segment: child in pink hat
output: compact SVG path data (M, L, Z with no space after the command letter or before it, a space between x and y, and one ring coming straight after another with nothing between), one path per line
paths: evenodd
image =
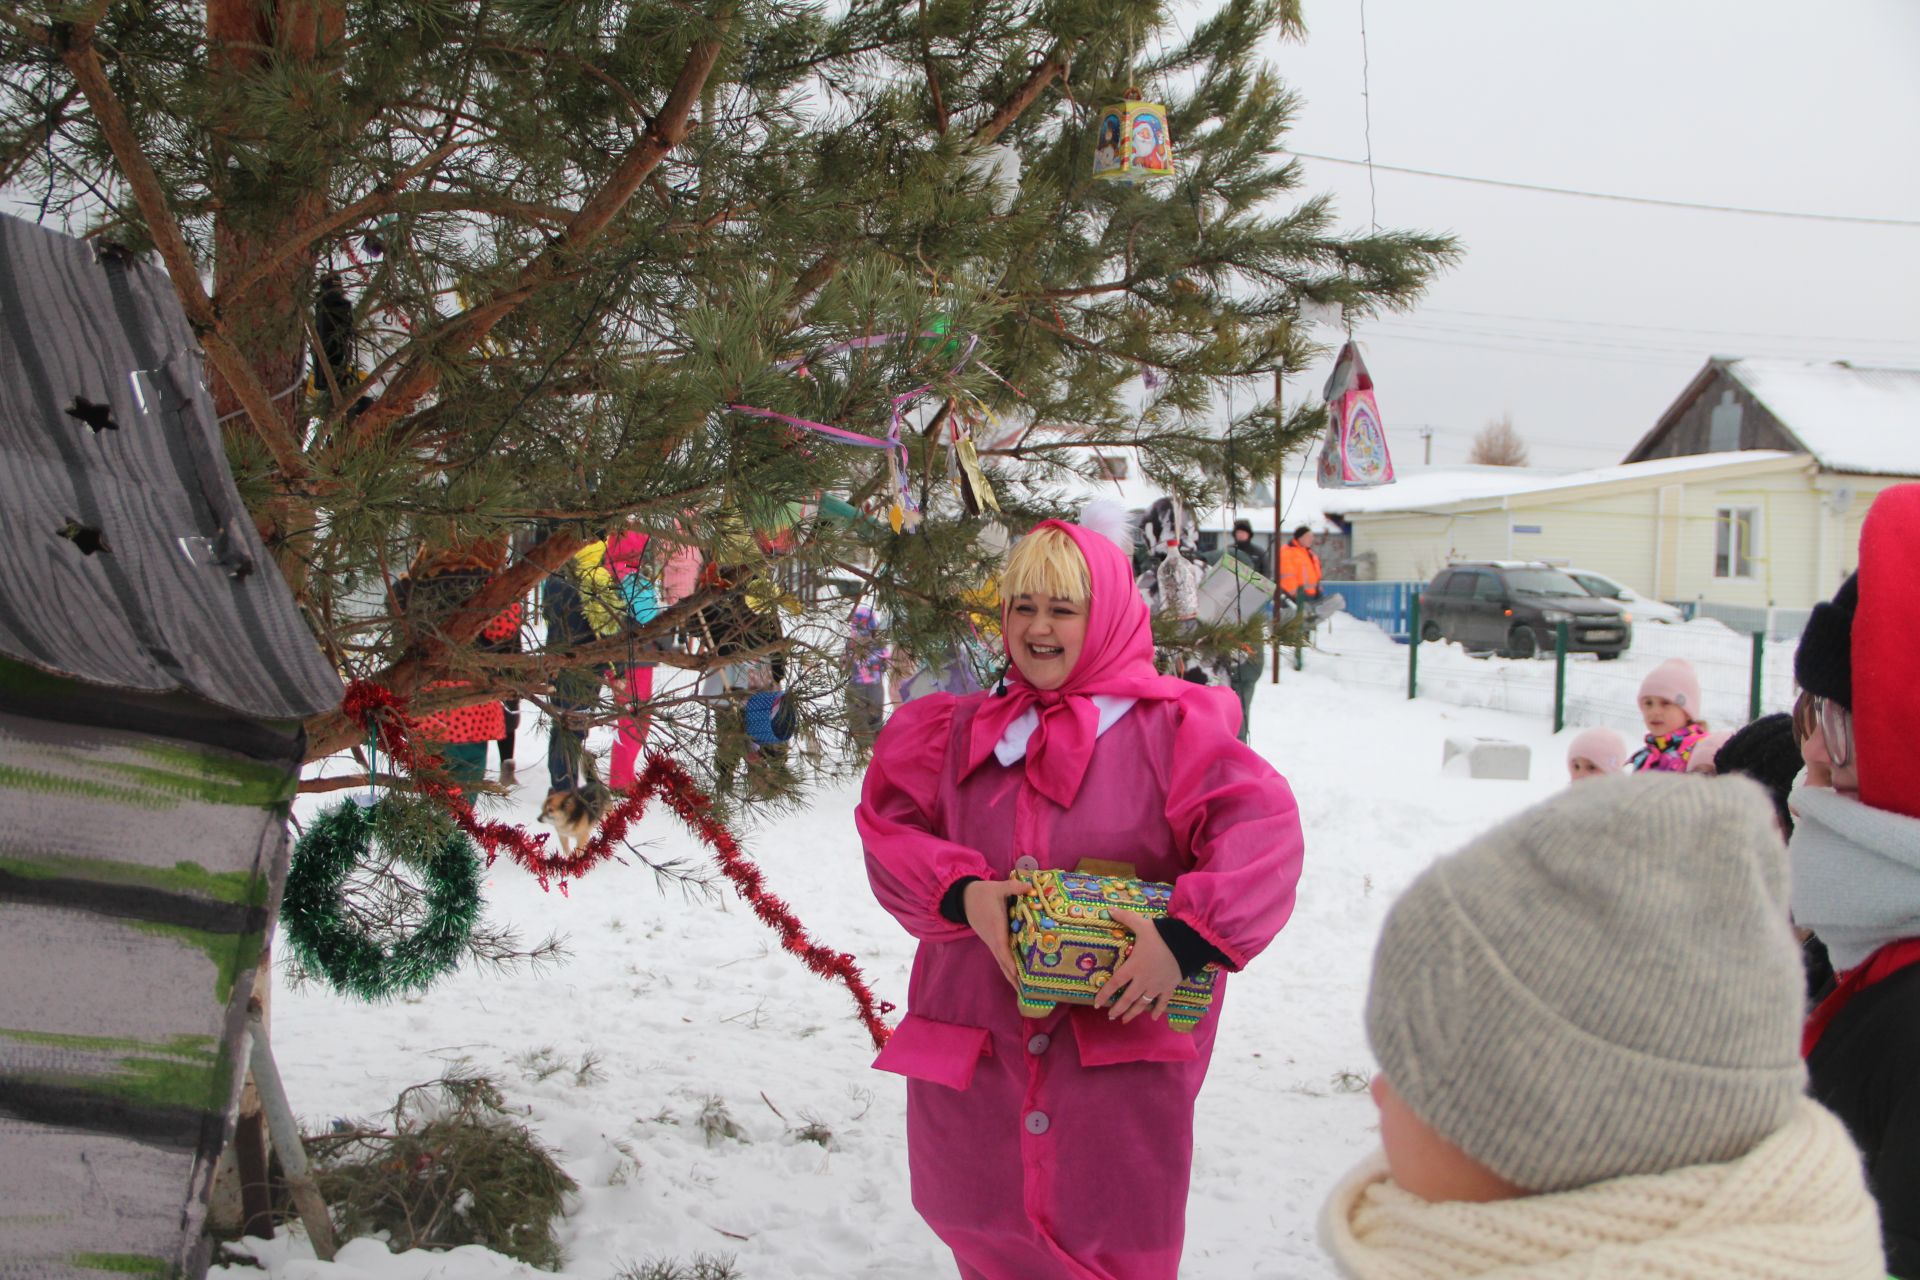
M1673 657L1656 666L1640 685L1638 702L1647 730L1644 747L1633 755L1629 763L1633 772L1652 771L1687 772L1694 750L1710 731L1701 716L1702 702L1699 680L1689 661Z
M1574 736L1569 745L1567 761L1571 780L1577 781L1620 773L1624 768L1629 754L1628 743L1612 729L1596 727L1586 729Z

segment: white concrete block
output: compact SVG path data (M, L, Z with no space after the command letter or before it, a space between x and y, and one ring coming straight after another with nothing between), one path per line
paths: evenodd
M1443 750L1443 772L1451 776L1463 776L1482 779L1527 780L1530 774L1530 748L1523 744L1505 740L1473 737L1450 737L1445 742Z

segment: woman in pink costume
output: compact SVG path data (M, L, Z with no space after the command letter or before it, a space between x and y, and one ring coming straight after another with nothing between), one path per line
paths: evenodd
M876 897L920 942L909 989L909 1011L875 1066L908 1076L908 1154L915 1207L955 1254L962 1276L987 1280L1173 1280L1179 1269L1191 1165L1193 1108L1224 1007L1224 974L1210 1012L1190 1035L1174 1031L1159 1016L1176 982L1212 961L1235 971L1265 948L1290 916L1303 852L1296 805L1285 780L1235 737L1240 709L1232 693L1154 674L1150 623L1124 554L1097 531L1048 520L1017 547L1001 580L1003 632L1012 668L996 692L928 696L901 707L880 735L856 817ZM1042 1019L1022 1019L1013 990L1006 907L1013 869L1074 868L1084 859L1131 862L1142 879L1175 882L1170 918L1155 923L1115 909L1137 941L1093 1008L1061 1006Z

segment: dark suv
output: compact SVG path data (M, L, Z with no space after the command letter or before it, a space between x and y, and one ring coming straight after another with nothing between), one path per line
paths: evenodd
M1497 651L1511 657L1531 657L1541 650L1553 650L1557 623L1568 622L1570 652L1595 652L1603 660L1616 658L1632 644L1631 615L1614 603L1594 598L1567 574L1541 563L1495 561L1456 564L1438 573L1420 597L1423 640L1454 640L1470 651Z

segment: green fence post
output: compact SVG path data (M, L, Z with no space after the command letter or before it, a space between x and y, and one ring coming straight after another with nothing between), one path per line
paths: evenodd
M1555 734L1565 728L1565 713L1566 660L1569 644L1569 623L1561 620L1555 627L1555 687L1553 721Z
M1408 698L1411 700L1417 697L1417 665L1419 648L1421 641L1420 596L1415 592L1410 603L1410 628L1408 644L1409 655L1408 676Z
M1752 634L1752 647L1750 687L1749 722L1759 719L1762 709L1762 698L1764 678L1764 664L1765 632L1764 628L1756 631Z

